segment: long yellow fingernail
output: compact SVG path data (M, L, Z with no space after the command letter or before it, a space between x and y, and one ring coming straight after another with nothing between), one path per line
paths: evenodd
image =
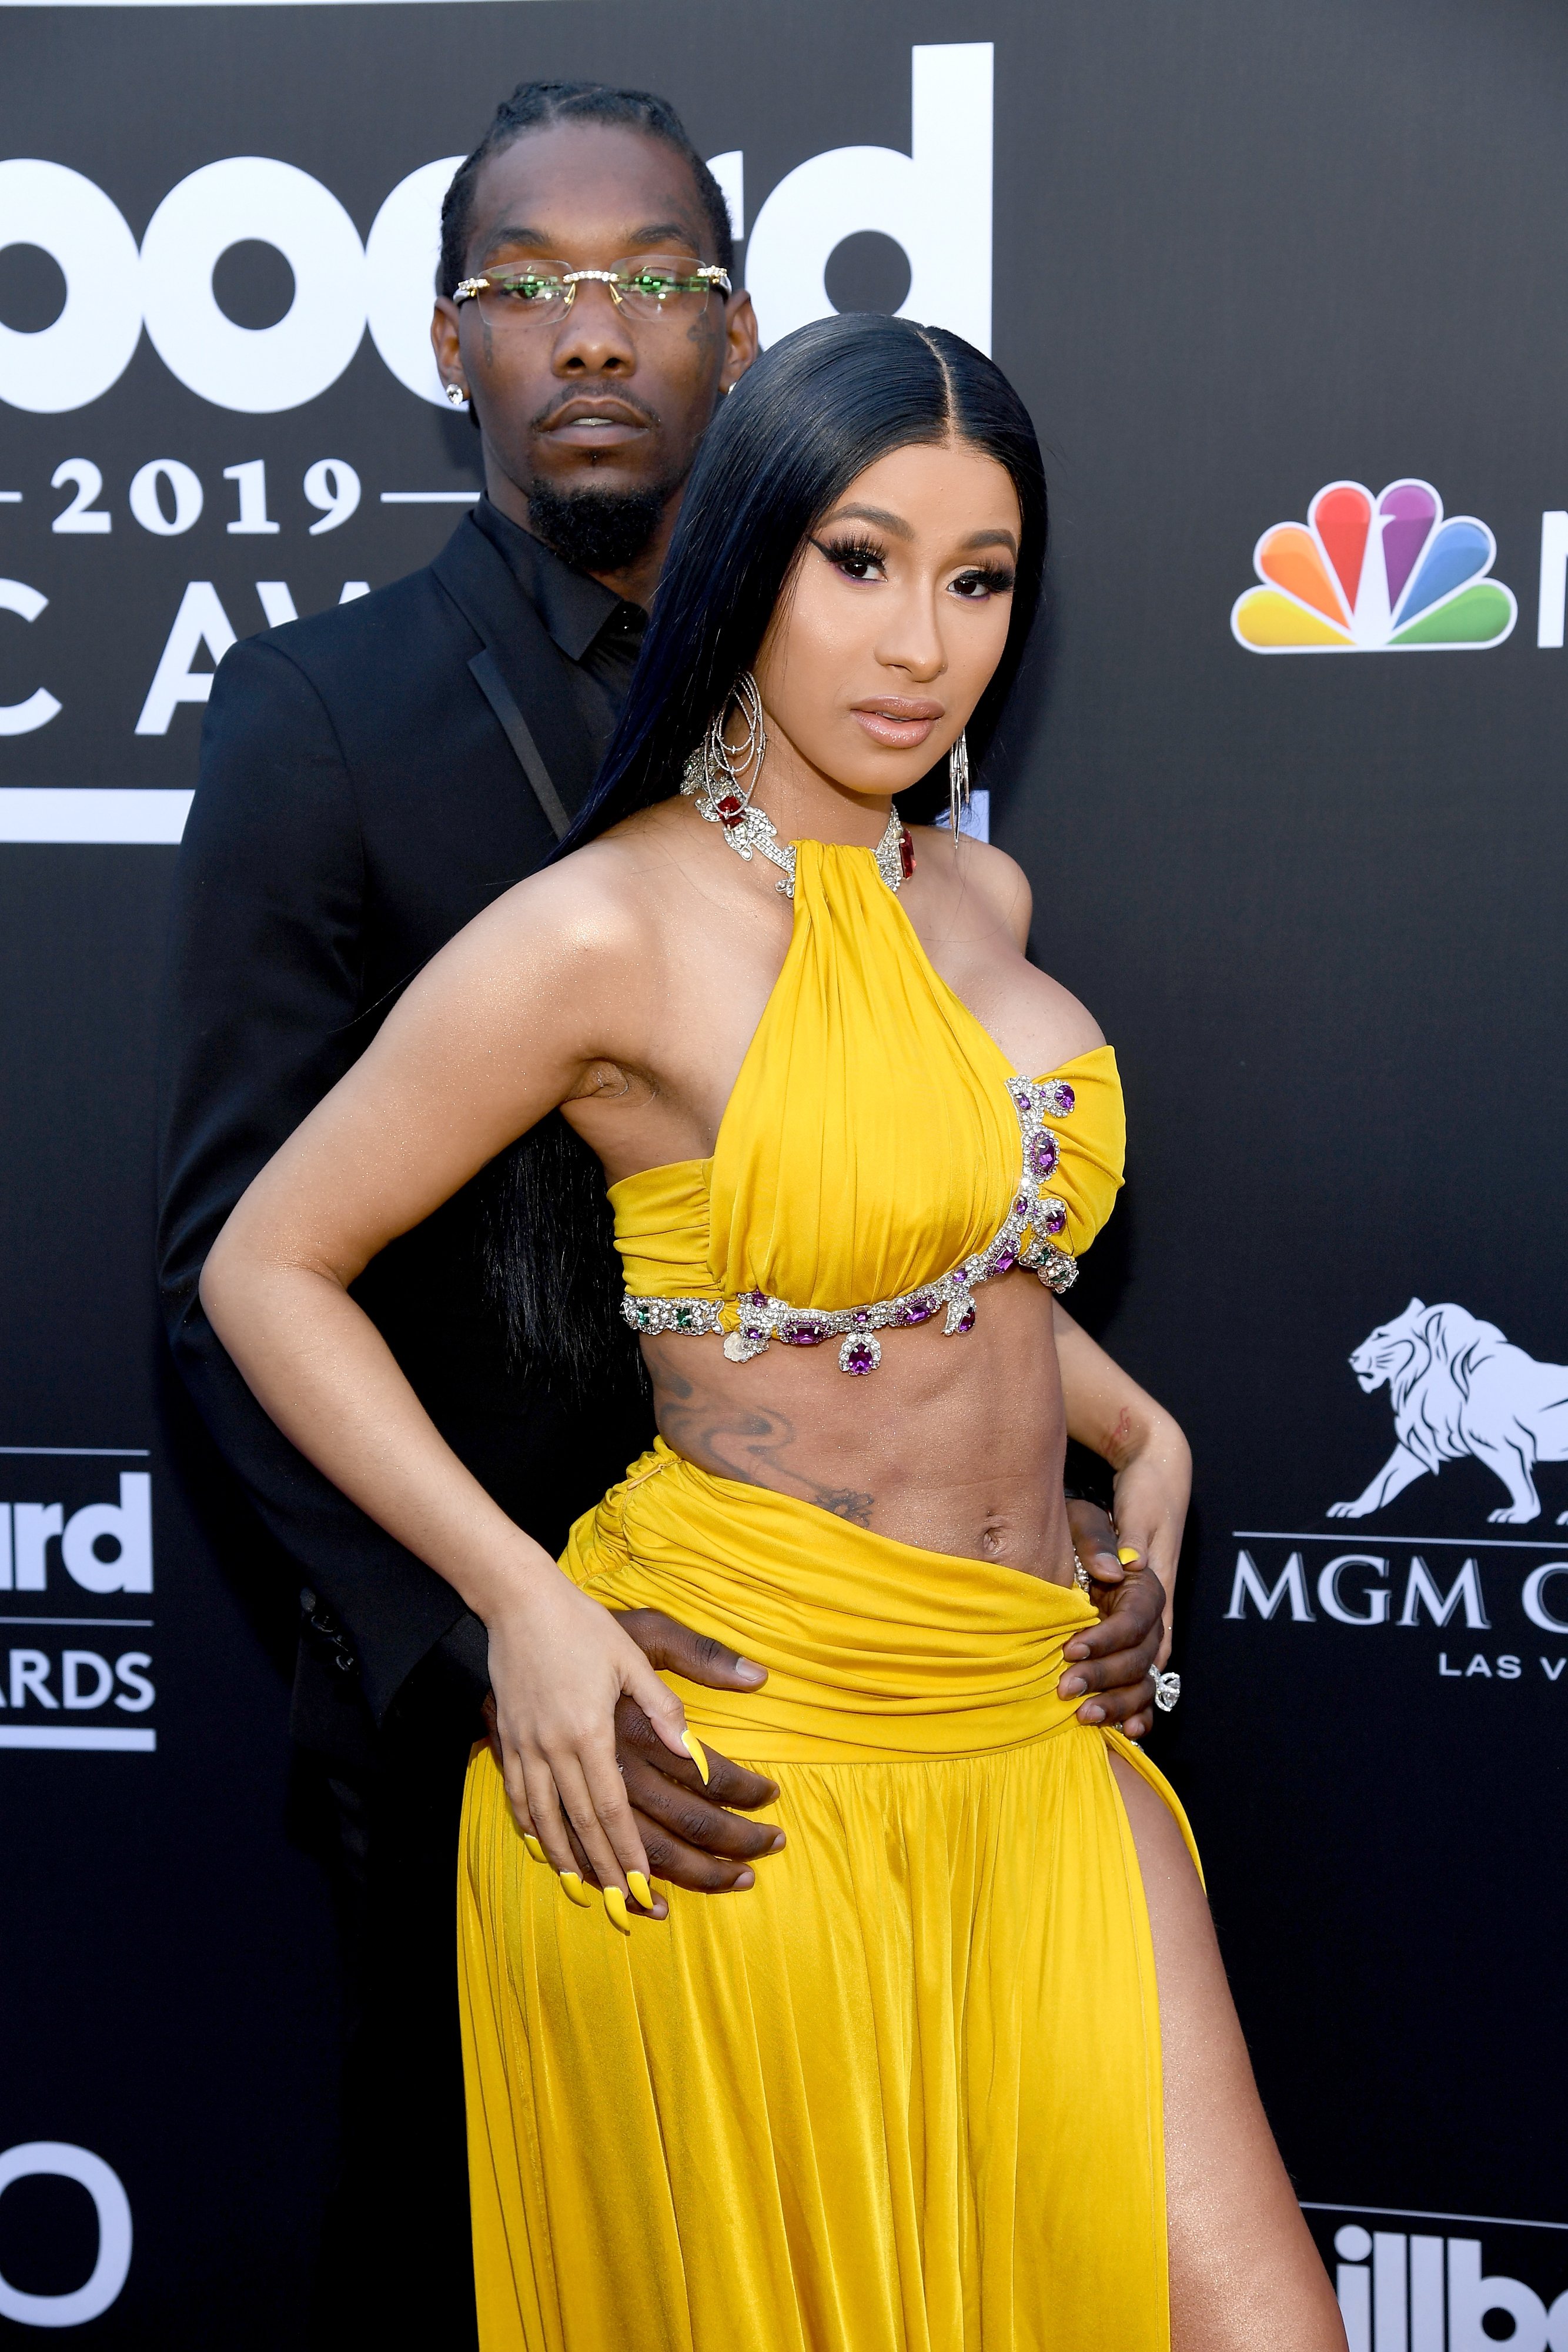
M627 1874L628 1884L633 1895L640 1906L652 1912L653 1906L653 1891L645 1874L636 1870L629 1870Z
M709 1783L711 1775L707 1756L703 1745L694 1731L687 1727L682 1733L683 1743L695 1764L705 1786Z
M629 1936L632 1932L631 1921L626 1906L625 1896L618 1886L609 1885L603 1891L604 1907L612 1921L620 1931Z
M523 1832L523 1841L526 1849L532 1860L541 1864L548 1864L548 1858L541 1843L536 1835L528 1832Z
M1118 1549L1117 1558L1120 1564L1126 1566L1137 1561L1141 1556L1135 1548L1123 1547Z
M584 1885L580 1874L574 1869L559 1872L559 1882L569 1899L580 1907L591 1907L592 1897Z

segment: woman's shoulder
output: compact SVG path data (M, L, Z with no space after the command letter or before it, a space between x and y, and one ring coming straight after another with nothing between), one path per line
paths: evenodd
M607 1015L658 973L669 930L660 902L671 896L668 857L625 828L588 844L506 887L444 948L423 974L425 993L433 987L493 1003L499 1016L536 1019L545 1005L570 1006L573 1022L607 1029Z
M636 950L658 923L680 862L672 856L668 826L658 822L658 810L643 811L511 886L486 910L496 930L570 937L599 952L620 947Z
M946 827L921 826L912 828L917 866L923 857L956 903L967 898L970 917L978 910L987 926L1004 929L1020 950L1027 940L1032 908L1032 893L1025 871L1009 855L989 843L962 835L956 841Z
M1107 1042L1094 1016L1068 987L1026 958L1032 915L1032 894L1028 877L1016 860L995 845L961 836L956 846L945 829L921 828L916 835L916 861L929 844L931 871L945 886L949 903L944 909L940 945L931 947L936 962L998 1037L1005 1037L1019 1066L1042 1072L1088 1054Z

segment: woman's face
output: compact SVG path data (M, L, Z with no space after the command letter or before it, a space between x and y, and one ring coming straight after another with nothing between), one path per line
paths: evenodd
M953 442L896 449L856 478L811 534L795 579L768 630L755 672L770 731L819 773L855 793L883 795L902 791L925 775L957 739L1000 660L1008 633L1020 530L1019 502L1006 468L967 444Z

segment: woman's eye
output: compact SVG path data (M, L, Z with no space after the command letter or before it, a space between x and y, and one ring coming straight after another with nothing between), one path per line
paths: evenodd
M1012 572L997 569L968 571L951 583L952 593L969 601L979 601L992 594L1009 593L1015 583Z
M885 559L882 551L874 547L852 543L813 542L827 561L843 576L859 583L865 583L884 576Z

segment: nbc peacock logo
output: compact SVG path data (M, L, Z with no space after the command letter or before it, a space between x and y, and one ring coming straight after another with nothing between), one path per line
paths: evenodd
M1322 488L1309 505L1307 522L1281 521L1262 533L1253 555L1261 585L1246 589L1231 609L1231 630L1244 648L1264 654L1483 649L1500 645L1514 628L1517 600L1508 586L1488 577L1497 547L1488 525L1469 515L1446 519L1438 492L1424 479L1395 481L1375 497L1359 482L1339 481Z

